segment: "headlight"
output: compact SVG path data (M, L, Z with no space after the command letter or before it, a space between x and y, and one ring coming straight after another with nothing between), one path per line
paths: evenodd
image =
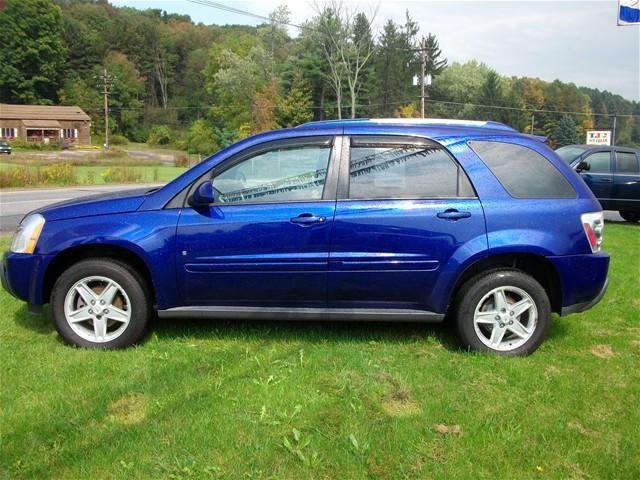
M25 218L21 223L17 229L12 242L10 250L15 253L32 253L35 249L37 242L45 222L45 220L43 216L39 214L33 214Z

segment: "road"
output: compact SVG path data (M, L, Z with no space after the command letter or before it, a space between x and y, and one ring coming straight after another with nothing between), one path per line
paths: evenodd
M154 184L138 185L126 184L128 185L103 185L48 189L0 190L0 232L9 232L13 231L25 214L37 208L53 203L98 193L112 192L146 186L153 188ZM611 221L624 221L616 211L605 211L605 219Z
M53 203L94 194L112 192L142 187L152 187L155 185L149 184L128 184L126 185L102 185L44 189L40 188L34 189L6 190L0 190L0 232L4 233L13 231L25 214L33 210Z

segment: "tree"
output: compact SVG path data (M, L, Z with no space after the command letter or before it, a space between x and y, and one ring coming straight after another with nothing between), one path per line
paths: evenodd
M441 58L442 54L439 44L435 36L431 33L429 33L425 41L425 46L427 50L426 72L430 74L434 77L440 74L447 67L447 61L445 58Z
M282 99L276 107L276 119L279 126L284 127L293 127L309 121L313 119L312 106L312 99L309 85L300 72L297 72L293 78L290 90Z
M330 39L330 48L324 51L332 71L332 77L337 80L334 86L337 95L341 101L342 78L346 80L350 98L351 118L355 118L356 110L356 101L361 85L363 71L375 50L371 28L371 24L375 17L375 11L370 20L362 13L353 14L351 10L344 8L341 3L334 2L330 7L326 7L323 13L328 12L328 15L322 16L320 25L323 31ZM341 108L339 104L338 115L341 119Z
M556 148L568 145L576 144L580 142L577 132L575 119L568 115L563 115L555 128L553 138Z
M5 9L0 14L0 97L0 101L12 103L54 103L58 101L58 91L63 82L63 75L66 52L62 38L62 10L49 0L8 0Z

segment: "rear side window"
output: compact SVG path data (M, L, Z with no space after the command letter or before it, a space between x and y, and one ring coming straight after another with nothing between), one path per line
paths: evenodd
M444 148L433 142L402 143L397 140L387 141L373 137L353 137L351 141L349 199L397 199L459 197L474 197L475 193L465 174Z
M611 155L608 151L606 152L597 152L587 156L583 159L590 166L586 173L611 173Z
M635 154L631 152L616 152L616 172L623 174L638 174L638 162L637 158Z
M576 192L565 178L545 157L531 149L523 146L508 143L491 141L470 141L469 145L488 167L511 196L517 198L576 198Z

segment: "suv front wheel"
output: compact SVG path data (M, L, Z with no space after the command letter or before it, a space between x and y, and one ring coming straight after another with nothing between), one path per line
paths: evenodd
M67 343L78 346L93 348L121 348L129 346L142 338L152 310L149 293L138 272L122 262L112 259L99 258L81 261L70 267L59 277L53 288L51 298L51 308L56 329Z
M460 290L456 300L455 317L459 336L464 345L473 350L496 353L503 355L525 355L533 353L539 346L547 335L550 325L550 303L544 288L532 277L518 270L510 269L499 269L480 274L467 281Z

